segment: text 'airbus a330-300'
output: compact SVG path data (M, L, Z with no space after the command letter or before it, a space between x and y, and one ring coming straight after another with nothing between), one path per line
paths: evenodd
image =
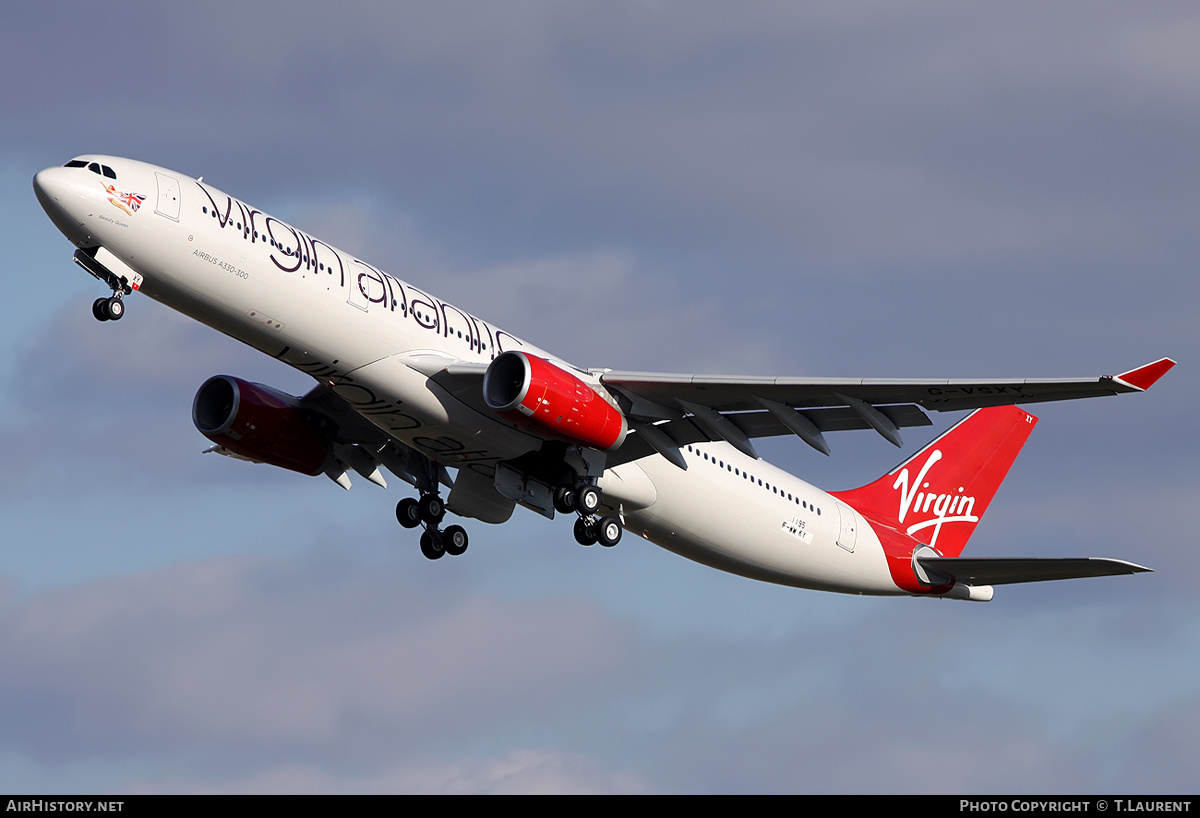
M582 544L615 545L626 529L692 560L748 577L785 585L847 593L989 600L996 584L1132 573L1149 569L1115 559L963 558L961 553L1037 420L1016 405L1145 391L1175 363L1165 358L1116 376L1051 380L902 380L724 377L582 369L335 247L187 175L130 159L88 154L36 174L33 187L47 215L76 248L74 260L113 291L93 303L93 315L102 322L120 319L134 290L311 375L317 385L301 397L222 374L199 386L192 419L217 453L331 479L349 489L351 471L385 487L384 468L417 489L395 507L400 525L421 529L420 548L429 559L465 552L469 537L461 524L442 526L446 512L492 524L507 522L517 504L553 519L556 513L574 517L574 537ZM856 490L827 493L759 459L754 438L791 434L828 455L828 432L869 428L900 446L899 428L931 425L925 411L975 410L893 471Z

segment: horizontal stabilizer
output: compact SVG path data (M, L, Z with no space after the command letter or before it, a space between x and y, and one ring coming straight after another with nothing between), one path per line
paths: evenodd
M916 561L929 573L966 585L997 585L1139 573L1153 570L1126 561L1106 558L946 558L917 556Z

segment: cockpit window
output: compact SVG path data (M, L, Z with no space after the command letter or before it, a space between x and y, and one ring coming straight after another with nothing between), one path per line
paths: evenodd
M95 173L114 180L118 177L115 172L111 167L94 162L89 163L84 160L78 159L73 159L64 164L63 167L68 168L86 168Z

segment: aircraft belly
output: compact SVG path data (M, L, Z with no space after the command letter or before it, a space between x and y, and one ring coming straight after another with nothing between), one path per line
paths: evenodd
M625 463L606 470L598 484L607 502L619 504L624 511L628 512L649 507L657 501L657 494L654 483L649 477L636 463Z
M431 457L449 465L460 465L471 462L505 460L517 457L540 447L541 439L518 430L496 416L490 417L464 404L421 373L407 365L401 356L389 356L353 370L333 381L332 390L359 413L392 436L399 438Z

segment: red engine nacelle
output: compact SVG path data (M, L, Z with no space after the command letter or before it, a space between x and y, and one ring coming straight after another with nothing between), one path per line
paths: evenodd
M602 450L610 450L622 444L628 429L625 418L618 408L592 386L563 369L542 358L522 352L511 351L500 354L489 366L485 374L483 387L485 403L493 410L515 423L550 436Z
M197 429L211 441L237 454L251 459L309 475L321 474L330 455L330 441L305 418L288 396L264 386L220 374L209 379L199 389L193 402L193 420Z

